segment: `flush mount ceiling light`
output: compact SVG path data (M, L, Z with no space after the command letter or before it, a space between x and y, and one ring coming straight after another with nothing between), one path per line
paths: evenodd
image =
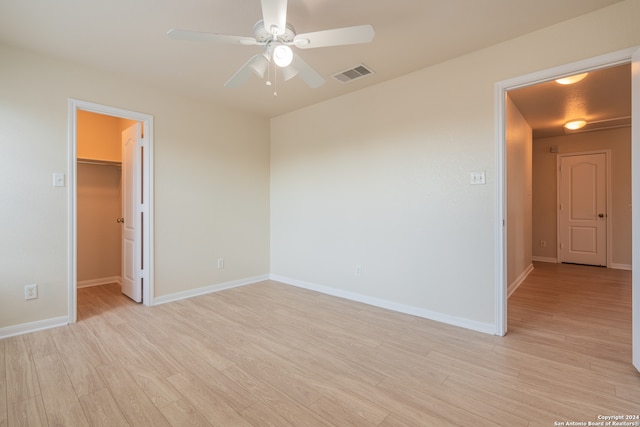
M568 85L576 83L580 81L585 78L588 74L589 73L583 73L575 75L566 77L554 80L559 84L564 85Z
M279 45L274 48L273 54L273 59L276 65L280 67L286 67L290 65L293 59L293 53L290 47L285 45Z
M568 122L563 126L568 130L576 130L580 129L585 126L587 122L582 119L578 119L580 120L573 120Z

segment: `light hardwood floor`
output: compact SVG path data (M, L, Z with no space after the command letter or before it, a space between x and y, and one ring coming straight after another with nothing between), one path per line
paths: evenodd
M65 426L88 425L119 426L488 426L553 426L563 422L597 422L599 415L640 415L640 375L631 364L631 272L569 265L537 264L533 273L509 301L509 335L495 337L275 283L265 282L150 308L134 304L119 293L117 284L79 290L79 322L73 325L0 340L0 426Z

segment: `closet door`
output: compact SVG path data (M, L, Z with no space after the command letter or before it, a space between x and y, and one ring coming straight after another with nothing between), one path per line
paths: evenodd
M142 229L143 213L141 207L142 196L142 143L141 124L137 123L124 131L122 138L122 205L123 212L122 235L122 292L136 302L141 302L143 281L141 260L143 248L140 233Z

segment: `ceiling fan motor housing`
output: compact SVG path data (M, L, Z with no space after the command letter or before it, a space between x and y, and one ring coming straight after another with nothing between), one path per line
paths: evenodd
M265 44L274 39L274 35L267 29L265 28L263 20L259 20L253 27L253 31L255 38L258 43L265 43ZM293 43L295 35L295 31L291 25L287 24L285 31L283 34L276 36L277 40L284 43Z

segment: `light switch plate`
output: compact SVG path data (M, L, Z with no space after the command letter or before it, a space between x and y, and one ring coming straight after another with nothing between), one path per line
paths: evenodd
M486 184L486 175L485 171L481 171L479 172L471 172L470 175L470 184L475 185L479 185Z
M53 176L53 186L56 187L64 187L65 185L65 174L63 173L54 173Z

